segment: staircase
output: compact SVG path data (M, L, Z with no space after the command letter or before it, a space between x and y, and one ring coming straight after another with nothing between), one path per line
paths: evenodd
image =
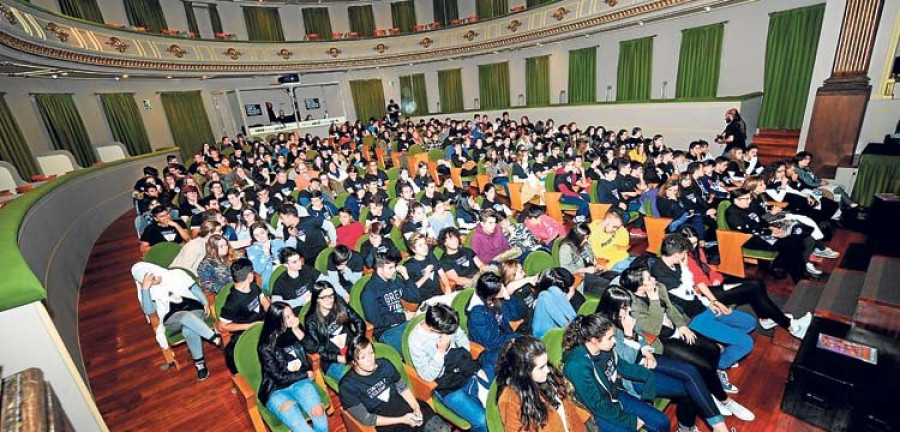
M792 158L796 155L799 141L800 134L800 130L788 130L760 129L758 133L752 138L752 143L758 146L758 159L761 164L768 165L776 161Z

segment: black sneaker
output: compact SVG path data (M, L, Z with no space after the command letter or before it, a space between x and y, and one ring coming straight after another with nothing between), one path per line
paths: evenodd
M198 381L203 381L209 377L209 371L205 364L205 360L195 361L195 367L197 370L197 377Z

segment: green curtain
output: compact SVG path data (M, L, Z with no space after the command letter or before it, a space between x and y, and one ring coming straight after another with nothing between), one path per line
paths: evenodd
M88 167L94 164L98 159L95 149L92 145L81 117L71 94L36 94L35 98L39 112L55 149L69 151L74 157L77 163L83 167Z
M679 60L676 90L676 99L685 99L712 98L717 97L717 91L720 72L720 63L725 22L700 27L683 30Z
M358 6L348 6L348 14L351 32L356 32L361 37L372 37L376 28L372 5L362 5Z
M113 93L109 94L99 94L101 105L115 140L125 145L130 155L134 156L151 152L151 148L146 130L137 104L132 93Z
M825 8L824 4L812 6L773 13L770 15L766 51L764 79L764 95L759 121L759 128L801 130L804 115Z
M569 51L568 90L568 103L572 104L587 103L592 103L596 102L596 76L597 62L596 57L597 51L596 47L589 47L581 49Z
M166 92L160 93L161 100L175 145L180 147L185 160L189 160L202 149L204 143L214 144L215 140L200 91L188 91L186 92Z
M399 2L391 3L391 11L393 27L399 29L405 33L412 32L414 27L417 23L416 19L415 4L413 0L409 0Z
M163 11L158 0L124 0L126 15L130 25L137 27L144 27L150 32L159 33L163 30L168 28Z
M525 74L526 82L526 106L545 106L550 104L550 70L549 65L550 55L527 58Z
M189 2L184 2L185 13L187 18L188 30L199 37L199 27L193 7L193 3Z
M457 0L433 0L434 20L444 26L450 25L451 21L459 18L459 13Z
M104 23L104 19L96 0L59 0L60 12L65 15L81 19L98 23Z
M504 15L509 13L508 0L476 0L476 13L480 20L485 20Z
M527 0L526 4L528 9L541 6L545 4L551 3L555 1L556 0Z
M382 83L381 79L375 78L364 80L351 80L350 85L352 97L357 118L365 123L371 118L379 119L385 116L386 107Z
M401 109L404 114L412 116L418 116L427 115L429 112L424 73L420 73L406 76L400 76L401 102Z
M214 34L219 33L224 33L222 22L217 8L215 4L209 4L209 11L211 22L212 29Z
M439 96L440 100L442 113L452 113L464 111L464 107L461 72L461 69L450 69L448 70L442 70L438 71Z
M0 92L0 159L8 162L15 166L23 179L29 180L32 175L40 174L37 164L30 149L23 136L18 124L5 100L5 96Z
M620 42L620 47L617 78L617 101L643 101L651 99L652 85L653 36L638 39Z
M285 41L278 9L273 7L244 7L243 10L246 27L249 41Z
M302 11L305 31L307 35L312 34L318 34L321 39L330 40L332 35L332 30L328 8L322 7L318 7L316 8L303 8Z
M479 77L480 109L484 110L509 108L510 104L509 64L506 62L483 65L479 65Z

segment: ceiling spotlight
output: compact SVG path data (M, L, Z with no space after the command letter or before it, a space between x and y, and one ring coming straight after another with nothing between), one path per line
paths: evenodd
M58 78L58 75L57 74L53 74L52 73L51 78L56 79Z
M170 75L165 77L168 79L170 79L174 78Z
M639 26L643 26L644 24L644 22L643 21L639 21L638 24Z
M499 55L499 51L493 51L494 56L495 55Z
M68 76L69 74L69 72L68 71L64 71L59 74L62 76Z
M120 77L123 79L125 79L129 78L129 75L128 74L124 74Z
M121 77L117 76L113 78L116 80L114 81L118 81L121 79L119 78Z
M542 47L543 45L543 43L537 43L536 46L538 47Z
M705 6L704 9L705 12L707 12L711 11L711 7L709 6Z

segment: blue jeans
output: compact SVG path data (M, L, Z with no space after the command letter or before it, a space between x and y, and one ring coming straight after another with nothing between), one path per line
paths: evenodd
M395 349L398 353L402 353L402 347L403 335L407 325L408 325L408 320L387 330L380 336L379 340Z
M588 217L590 214L590 209L589 205L590 201L590 196L586 193L581 193L579 198L572 197L568 196L561 196L560 202L564 204L570 204L578 206L577 215L582 216Z
M462 387L446 395L435 394L449 409L470 423L472 432L487 432L485 408L478 397L479 383L480 381L477 376L472 376Z
M749 333L756 329L756 319L751 315L735 310L731 314L715 316L709 309L692 319L689 328L725 346L719 360L718 369L723 370L729 368L740 359L749 354L755 344Z
M657 365L652 371L655 379L657 396L675 400L677 407L676 415L680 426L690 427L694 426L697 414L704 418L711 427L724 421L713 400L709 390L695 367L685 362L656 355ZM635 382L634 386L637 391L641 391L643 383Z
M202 343L203 339L211 340L215 334L202 318L203 310L192 310L176 312L169 317L164 324L166 329L170 331L180 331L185 340L193 360L198 360L204 357Z
M328 376L340 381L347 369L347 366L348 365L336 362L331 364L325 372Z
M269 397L266 407L294 432L328 432L328 420L319 394L313 381L309 379L303 379L287 387L274 391ZM309 415L317 405L322 409L322 413L317 416ZM312 419L312 428L307 423L305 413ZM287 409L283 410L282 405L293 402Z
M645 423L644 428L650 432L669 432L671 429L671 425L666 415L656 409L651 405L634 397L620 389L618 395L624 411L635 415ZM635 428L629 427L626 428L598 417L594 415L594 419L600 430L604 432L635 432Z
M631 263L634 261L635 257L634 256L630 256L615 264L612 268L608 269L608 270L619 273L623 272L630 267Z

